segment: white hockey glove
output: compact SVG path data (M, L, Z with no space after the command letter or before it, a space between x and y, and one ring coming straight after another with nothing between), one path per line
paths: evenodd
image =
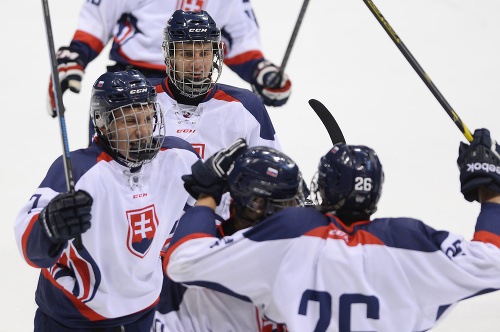
M81 89L81 83L84 73L84 66L79 53L73 51L68 47L61 47L57 53L57 60L59 77L62 94L68 89L75 93L79 93ZM47 103L47 110L50 116L55 117L57 116L56 102L54 95L52 76L51 75L49 85Z
M281 81L278 82L278 76L279 68L267 60L264 60L258 63L254 71L251 85L253 91L263 102L266 106L281 106L285 104L290 96L291 92L291 82L286 74L281 77Z

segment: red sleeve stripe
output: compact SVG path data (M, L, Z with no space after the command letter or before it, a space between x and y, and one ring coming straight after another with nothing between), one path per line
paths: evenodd
M223 62L227 65L239 65L252 60L263 59L264 57L262 53L262 52L255 50L253 51L249 51L236 56L231 58L225 58Z
M496 234L486 231L477 231L474 235L472 241L478 241L486 243L490 243L494 245L499 248L500 248L500 236Z
M27 263L31 266L37 268L41 268L32 262L31 262L27 256L27 244L28 238L35 223L38 219L39 214L35 214L32 218L22 237L22 245L23 255Z
M84 43L88 45L94 50L98 53L99 53L103 50L104 46L102 42L96 37L86 32L79 30L77 30L73 38L74 41L79 41Z
M170 256L177 247L186 242L189 240L199 238L209 237L214 238L213 236L205 233L194 233L187 236L186 236L177 242L172 246L169 246L169 247L163 261L163 269L166 275L168 276L167 271L167 267L169 260Z
M125 59L129 64L139 67L144 68L157 70L161 71L165 71L165 76L166 74L166 66L164 65L158 65L150 63L140 61L136 61L131 59L123 53L121 49L118 50L119 55Z
M87 318L92 321L96 321L108 319L108 318L101 315L97 313L75 297L72 293L69 292L60 285L51 275L47 269L43 269L43 274L47 279L51 281L53 285L63 291L66 297L68 297L72 302L80 313ZM155 306L159 301L159 296L153 304L144 309L132 314L140 312L145 311Z
M85 260L79 258L72 245L70 248L70 257L76 269L82 280L83 288L83 294L80 298L85 299L89 298L90 292L90 288L91 281L89 268Z
M44 277L48 279L53 285L61 290L65 295L69 299L70 299L73 304L80 313L87 318L92 321L96 321L100 320L107 319L106 317L102 316L94 311L79 300L73 294L68 291L57 282L51 275L47 269L42 269Z

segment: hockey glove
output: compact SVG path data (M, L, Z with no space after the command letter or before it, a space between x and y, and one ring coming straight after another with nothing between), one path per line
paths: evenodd
M473 141L469 144L461 143L459 149L459 155L457 162L460 172L461 191L467 201L479 201L478 188L483 186L492 191L500 193L500 148L490 136L490 132L486 129L478 129L474 132Z
M279 68L277 67L267 60L264 60L257 64L254 70L251 86L253 91L263 102L266 106L281 106L285 104L290 96L291 92L291 82L286 74L284 74L280 81L278 76Z
M47 206L41 212L38 219L41 224L44 231L48 238L54 243L61 243L76 237L78 235L83 233L89 229L91 225L91 215L90 213L93 200L91 196L82 189L73 193L64 193L60 194L51 200Z
M64 93L69 88L72 92L79 93L81 88L81 83L84 73L84 67L83 62L80 58L80 54L71 50L69 47L61 47L57 53L57 61L60 84L62 93ZM53 117L57 117L56 102L54 94L52 77L51 75L49 85L47 103L47 112Z
M198 160L191 168L192 174L182 176L185 188L190 195L197 199L200 194L205 194L211 196L215 199L217 205L219 205L223 194L228 191L228 186L226 180L227 176L231 170L235 159L247 149L247 145L244 139L238 139L228 147L219 151L205 161Z

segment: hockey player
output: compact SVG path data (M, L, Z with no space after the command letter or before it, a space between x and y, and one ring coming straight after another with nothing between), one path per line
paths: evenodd
M223 31L223 37L225 48L225 63L246 82L250 83L254 92L269 106L280 106L286 103L291 93L291 83L287 75L276 81L279 68L266 59L262 52L258 26L249 0L182 0L174 1L152 0L94 0L84 2L81 9L77 30L69 46L59 48L57 56L58 69L63 93L67 89L77 93L81 90L81 82L86 66L98 56L108 42L114 40L109 57L116 64L108 67L108 71L116 71L132 68L139 70L149 78L166 76L166 69L161 49L162 41L162 31L166 22L175 10L197 11L204 10L210 13ZM48 109L50 116L56 117L56 108L51 83L49 86Z
M215 227L207 221L213 218L214 197L200 197L199 203L181 218L164 263L168 276L178 282L197 284L218 289L247 299L264 308L264 315L273 321L286 323L290 331L425 331L435 326L458 301L500 288L500 170L500 149L490 137L487 129L476 130L471 145L461 144L458 161L462 192L467 200L481 202L481 211L477 219L475 236L470 243L461 236L444 231L437 231L418 220L407 218L385 218L370 220L370 216L376 209L383 183L382 167L377 156L372 149L362 146L336 145L321 159L318 171L316 191L320 200L319 211L306 208L290 208L282 210L247 230L222 239L215 238Z
M191 143L204 160L232 143L239 138L243 138L249 146L267 146L281 150L272 122L262 102L251 91L217 83L222 68L223 48L221 41L221 31L210 15L206 11L192 12L176 10L164 28L162 47L168 74L167 78L150 80L156 87L158 94L158 100L165 112L165 118L167 135L177 136ZM222 199L222 204L230 204L227 196ZM222 214L223 219L227 219L228 214ZM221 207L221 211L228 208Z
M233 198L231 208L234 212L229 220L223 222L217 230L217 237L221 238L251 226L266 217L285 207L300 205L304 199L302 191L302 177L295 162L279 151L266 147L254 147L247 150L243 140L239 140L216 155L217 162L206 161L204 165L200 160L192 166L193 174L185 177L186 189L194 196L198 196L198 182L211 181L210 173L203 172L206 163L214 170L213 164L225 168L224 161L236 159L230 178L231 185L229 189ZM170 294L170 301L160 301L153 331L198 331L220 331L271 332L286 331L285 326L279 326L263 318L262 309L255 306L251 302L203 287L185 287L166 278L165 294ZM220 197L225 185L215 185L208 187L213 196Z
M157 102L157 94L154 88L142 74L135 70L102 74L92 86L91 113L98 137L90 148L71 152L76 192L66 192L62 157L55 161L39 187L19 213L15 225L17 244L28 265L42 269L35 297L38 308L35 318L35 331L150 331L163 279L160 252L171 230L186 206L194 204L194 200L184 189L181 175L189 172L191 166L199 157L189 143L175 137L166 137L162 112ZM77 252L72 238L82 236L83 249Z

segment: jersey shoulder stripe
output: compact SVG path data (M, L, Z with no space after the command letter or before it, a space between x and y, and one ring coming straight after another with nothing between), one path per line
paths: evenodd
M173 96L166 82L167 78L149 78L149 82L154 86L156 91L158 94L163 93L167 93L172 99L173 97Z
M419 251L424 252L433 252L441 250L441 245L450 234L446 231L438 231L416 219L410 218L382 218L375 219L369 223L358 225L353 228L352 233L357 233L361 231L367 232L381 240L384 245L389 247Z
M263 139L274 140L275 131L268 113L263 103L254 93L249 90L222 84L216 84L213 90L217 90L214 95L214 99L217 99L229 101L239 101L247 111L257 120L261 127L260 131L260 135Z
M108 162L114 160L109 156L94 142L91 147L70 152L70 155L72 166L73 175L75 183L90 169L101 161ZM63 157L61 156L57 158L49 169L46 176L40 185L40 187L47 187L52 189L57 192L63 192L67 191L66 178L60 174L65 174Z
M174 149L180 149L187 150L194 153L197 157L201 159L199 155L190 143L178 137L172 136L166 136L164 142L163 142L161 150Z
M280 211L267 218L255 226L244 233L245 237L253 241L259 242L282 239L287 239L299 237L306 234L322 237L326 237L325 232L330 229L330 220L317 210L309 208L297 207L292 207Z
M351 228L347 228L333 216L326 216L313 209L297 207L285 209L268 218L246 232L244 236L253 241L264 241L293 238L303 236L314 236L326 239L326 238L343 239L350 246L371 244L403 249L407 249L425 252L432 252L439 251L441 243L448 237L449 232L443 231L437 231L418 220L409 218L392 218L376 219L370 222L364 222L358 223Z
M72 42L81 42L88 45L92 49L98 54L103 50L104 46L101 40L93 35L83 31L79 30L77 30L74 35Z

